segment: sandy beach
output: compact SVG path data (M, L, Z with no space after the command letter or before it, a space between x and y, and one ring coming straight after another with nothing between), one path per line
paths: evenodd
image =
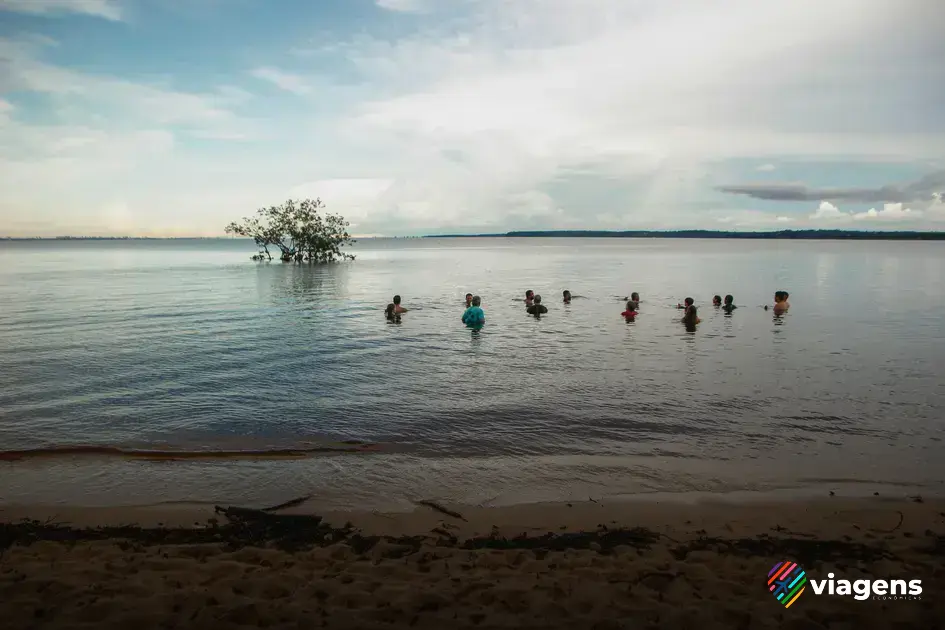
M6 628L457 628L882 628L943 627L945 605L939 596L945 583L945 501L901 498L844 499L832 497L817 501L725 503L599 502L479 508L438 504L420 505L412 513L323 513L308 501L287 509L215 511L213 506L184 505L113 509L6 506L0 512L0 615ZM776 563L786 560L801 566L810 579L888 579L921 580L922 595L893 598L874 596L861 602L850 595L815 595L809 584L788 608L768 593L768 573Z

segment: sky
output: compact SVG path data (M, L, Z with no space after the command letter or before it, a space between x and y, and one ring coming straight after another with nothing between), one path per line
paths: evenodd
M501 232L524 229L696 229L753 230L824 228L945 230L945 2L938 0L416 0L0 0L0 236L220 236L229 222L288 199L321 198L329 211L345 215L357 236Z

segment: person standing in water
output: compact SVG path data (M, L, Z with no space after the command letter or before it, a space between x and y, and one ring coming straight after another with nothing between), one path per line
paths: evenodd
M690 297L686 297L683 304L677 304L676 308L681 310L683 309L687 310L694 305L694 299Z
M571 293L569 290L564 290L563 293L563 301L566 305L570 303L572 298Z
M526 307L530 307L533 303L534 297L534 292L531 290L525 290L525 298L524 302Z
M699 324L701 320L697 317L697 307L691 304L687 309L681 320L688 332L694 332L697 324Z
M713 306L718 307L722 306L722 299L720 295L715 295L713 298Z
M485 322L484 310L481 307L481 299L478 295L471 297L471 306L465 310L462 316L462 322L471 328L478 328L483 326Z
M637 306L634 301L631 300L627 302L625 311L620 314L629 322L634 320L637 314L636 310Z
M733 310L737 308L734 302L733 296L729 294L725 296L724 303L722 307L723 311L727 314L731 314Z
M541 295L534 295L533 304L527 308L527 312L532 315L539 316L548 312L547 308L541 304Z
M469 293L468 292L465 296L465 308L467 308L468 309L471 305L473 298L473 294Z

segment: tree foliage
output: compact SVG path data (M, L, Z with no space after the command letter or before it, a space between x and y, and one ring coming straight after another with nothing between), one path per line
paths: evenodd
M279 248L279 259L285 262L334 262L340 260L354 260L354 255L343 252L342 248L355 242L347 230L349 224L342 216L318 212L325 207L320 199L307 199L299 201L290 200L279 206L259 209L254 216L246 217L240 222L233 222L225 228L226 233L253 238L260 251L252 259L272 261L271 247Z

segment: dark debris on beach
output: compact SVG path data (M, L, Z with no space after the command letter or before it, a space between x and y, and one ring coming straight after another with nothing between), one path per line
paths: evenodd
M643 527L617 528L600 525L596 531L549 533L539 536L522 535L511 537L500 536L496 528L490 535L461 540L442 528L435 528L430 535L398 536L365 536L349 523L341 527L329 526L320 516L274 514L269 511L250 508L217 506L216 511L226 522L211 519L203 526L183 528L152 527L144 528L132 525L80 528L50 521L25 520L14 523L0 523L0 556L13 545L27 546L40 541L68 543L114 540L129 548L138 549L148 546L216 544L230 550L248 547L269 547L291 552L343 543L359 554L370 551L383 541L388 555L398 557L418 552L432 540L439 546L473 550L480 549L529 550L538 554L571 549L590 549L602 554L614 553L616 548L622 546L645 550L664 537L676 545L669 550L677 559L684 560L691 552L707 550L725 554L760 557L791 557L808 566L839 560L870 562L897 557L881 542L869 544L840 540L821 540L763 535L753 538L728 539L704 536L683 543ZM915 550L938 558L945 554L945 536L927 531L928 543Z

